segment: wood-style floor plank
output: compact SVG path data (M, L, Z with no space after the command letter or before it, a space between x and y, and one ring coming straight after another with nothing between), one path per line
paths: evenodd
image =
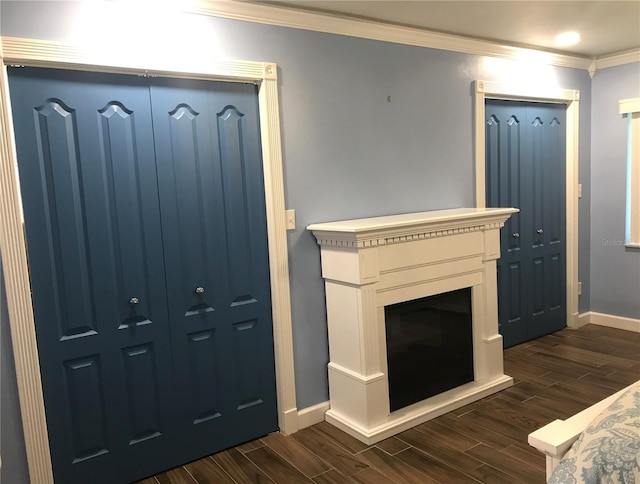
M196 482L184 467L178 467L155 476L160 484L196 484L197 480Z
M272 483L273 481L261 470L257 467L238 450L234 448L213 455L211 457L217 465L221 468L235 481L239 484Z
M314 449L312 451L347 477L369 466L350 453L327 436L327 434L312 427L298 431L291 436L309 449Z
M376 447L391 455L394 455L403 450L407 449L410 445L395 437L391 437L386 439L375 444Z
M345 476L335 469L330 470L313 478L313 482L317 484L345 484L354 483L355 481L349 477Z
M463 483L468 484L471 480L469 475L456 470L455 468L425 454L414 448L410 448L397 454L397 458L410 466L423 473L428 477L440 483L452 483L450 484Z
M511 446L498 451L514 459L517 459L525 464L532 465L539 469L545 468L545 456L540 452L526 443L516 442Z
M511 476L489 465L484 464L470 473L471 476L481 483L489 484L514 484L514 478ZM541 484L545 481L540 481ZM534 483L526 483L530 484Z
M460 451L464 451L478 444L479 441L469 436L451 429L441 424L439 419L433 419L435 420L428 421L415 427L415 429L425 434L429 438L439 443Z
M370 447L324 421L289 436L275 433L144 480L138 484L250 484L303 482L321 484L386 484L517 483L544 484L545 457L527 444L527 433L555 419L564 419L582 410L596 401L619 390L640 378L640 335L611 328L588 325L577 330L564 330L505 350L505 373L516 378L514 386L384 440Z
M392 456L381 450L376 447L373 447L359 454L360 458L370 466L375 468L384 475L391 481L400 484L404 483L415 484L424 484L437 483L437 481L427 476L419 470L409 465L397 458L398 454Z
M336 442L336 443L344 448L352 454L355 454L369 448L369 446L342 431L325 421L319 423L314 426L315 429L325 434Z
M277 483L305 484L313 482L292 465L267 446L264 446L246 453L245 456L250 460L270 478Z
M238 446L236 446L236 449L242 453L245 453L265 445L265 442L261 439L255 439L257 440L250 441L244 444L242 444Z
M479 445L465 452L466 453L487 464L499 469L515 478L519 482L533 483L545 481L545 470L534 467L527 463L523 463L513 466L513 459L507 455L483 444Z
M302 473L311 478L329 470L333 467L327 463L306 447L294 439L282 435L277 433L274 433L262 439L267 446L278 454L284 459L293 463Z
M393 484L393 481L373 468L369 467L360 471L357 473L350 476L353 481L357 483L364 484L382 484L389 483Z
M198 484L235 484L235 481L218 466L210 457L206 457L197 461L192 462L184 466L185 468Z
M473 420L464 417L457 417L450 414L446 414L435 420L445 427L460 433L473 436L478 441L492 446L497 449L509 447L513 443L514 439L503 435L488 428L482 428L475 424Z
M438 439L433 439L414 428L401 433L398 437L412 446L438 460L448 463L458 470L465 472L472 470L480 466L484 463L470 456L444 444Z

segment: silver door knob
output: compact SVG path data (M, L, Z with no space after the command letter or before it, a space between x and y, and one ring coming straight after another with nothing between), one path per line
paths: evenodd
M137 305L139 303L139 299L135 297L132 297L129 301L130 304L133 305Z
M195 293L198 294L203 294L205 292L203 287L198 287L195 289Z
M543 234L543 230L544 229L540 228L535 231L539 234Z
M513 233L512 236L514 238L519 238L520 236L520 234L518 233Z

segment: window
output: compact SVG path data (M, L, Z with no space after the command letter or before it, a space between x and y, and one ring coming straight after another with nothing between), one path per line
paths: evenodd
M640 248L640 98L624 99L619 102L619 114L626 115L628 122L627 149L626 205L625 236L625 247Z

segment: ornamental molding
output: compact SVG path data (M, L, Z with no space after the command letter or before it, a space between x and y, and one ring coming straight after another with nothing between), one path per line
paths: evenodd
M320 224L313 224L307 227L314 235L319 246L353 249L371 248L414 241L452 236L469 233L501 229L509 215L517 211L516 209L487 209L480 211L473 209L450 210L416 213L416 221L406 220L411 214L404 215L394 224L394 216L386 217ZM367 228L358 227L366 220ZM446 218L448 214L452 215L451 219ZM379 220L379 227L374 225Z
M338 236L337 234L329 232L314 232L319 246L329 246L349 248L362 248L375 247L427 239L450 236L473 232L483 231L502 228L505 222L496 222L481 225L457 227L458 228L422 230L414 232L396 235L348 235Z

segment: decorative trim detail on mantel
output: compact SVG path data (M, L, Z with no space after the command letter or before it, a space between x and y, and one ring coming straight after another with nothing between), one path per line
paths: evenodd
M418 240L434 238L493 229L499 229L503 227L504 223L489 223L468 227L470 226L442 230L420 231L413 233L409 233L397 236L385 237L358 238L357 240L347 236L343 237L337 236L336 234L324 233L320 231L314 233L316 236L318 245L323 246L333 246L338 247L361 248L381 246L385 245Z
M375 247L399 243L502 228L504 221L485 209L479 209L471 215L469 209L452 209L411 214L414 218L413 222L395 225L407 215L390 216L352 221L345 221L337 223L324 223L308 225L307 229L313 231L319 246L325 246L355 248ZM365 220L378 225L374 228L365 228L361 223ZM442 221L447 217L456 217L456 220ZM394 229L389 229L389 225L394 225ZM469 219L479 219L472 222Z

